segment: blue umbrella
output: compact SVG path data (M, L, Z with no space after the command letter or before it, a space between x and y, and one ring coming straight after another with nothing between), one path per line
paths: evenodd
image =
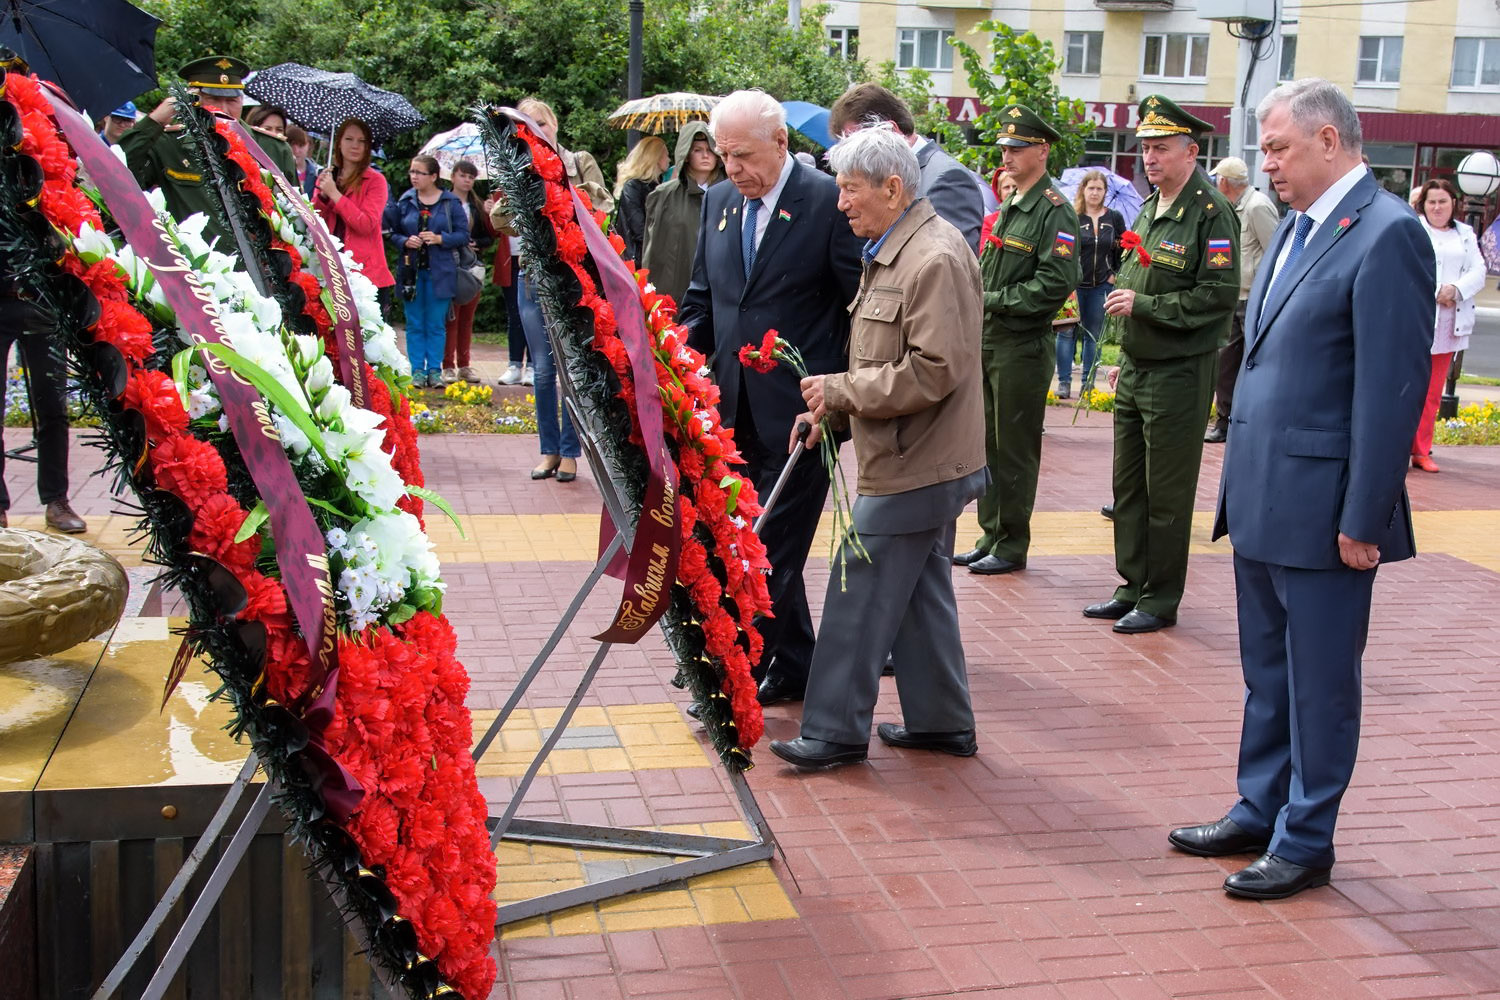
M1108 185L1104 206L1119 211L1127 226L1132 225L1139 212L1144 200L1131 181L1101 167L1075 167L1064 170L1057 184L1058 190L1071 200L1075 198L1079 182L1086 173L1096 170L1103 174Z
M140 94L157 87L154 48L159 20L123 0L6 0L0 7L0 44L21 56L37 76L60 85L77 105L99 118Z
M788 127L796 131L812 142L826 149L831 147L836 142L829 131L829 109L807 102L799 101L786 101L781 103L786 114Z

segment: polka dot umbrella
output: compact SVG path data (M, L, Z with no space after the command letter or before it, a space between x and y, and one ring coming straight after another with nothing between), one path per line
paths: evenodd
M426 122L425 117L402 96L368 84L352 73L332 72L289 62L258 71L246 80L246 93L260 102L283 107L291 119L308 131L331 135L344 120L351 117L360 119L370 128L377 147L401 132L416 128Z

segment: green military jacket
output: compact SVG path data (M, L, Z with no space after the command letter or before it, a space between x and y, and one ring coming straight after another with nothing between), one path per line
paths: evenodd
M1156 218L1160 192L1154 192L1145 202L1132 228L1151 259L1145 266L1138 251L1126 252L1115 288L1136 291L1131 315L1121 319L1121 347L1135 359L1160 360L1192 356L1216 350L1227 338L1239 295L1240 275L1239 227L1233 205L1197 170L1162 217Z
M1076 213L1066 198L1059 194L1051 177L1045 174L1023 194L1008 199L982 241L981 268L984 302L984 337L987 342L1000 337L1039 337L1052 331L1051 321L1080 280L1076 240L1079 229Z
M222 210L212 189L212 179L202 175L190 148L190 139L180 125L166 128L149 116L140 120L121 137L119 145L124 151L127 165L142 188L160 187L164 194L168 211L175 219L182 220L195 213L204 213L210 221L204 231L206 238L222 235L217 221Z
M247 130L285 177L296 187L297 166L290 145L282 138L274 133L255 126L247 126Z

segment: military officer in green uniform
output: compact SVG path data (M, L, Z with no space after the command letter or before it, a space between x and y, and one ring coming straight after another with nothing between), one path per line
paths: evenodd
M1051 143L1061 138L1054 128L1024 105L1010 105L1002 110L1001 143L1006 171L1018 184L982 237L981 269L984 301L982 356L987 431L986 446L991 485L977 506L982 535L972 550L954 556L954 562L984 576L1007 573L1025 568L1030 540L1030 522L1038 478L1046 397L1056 356L1052 319L1077 284L1081 273L1076 256L1077 217L1070 201L1058 192L1046 168Z
M143 187L161 187L170 213L179 220L202 211L208 218L205 237L225 236L218 222L217 200L211 189L212 179L202 176L183 127L173 122L176 101L170 96L121 137L120 144L132 174ZM237 120L244 104L243 80L250 68L243 61L227 56L207 56L184 65L178 72L204 108ZM295 176L295 161L286 142L268 133L251 133L281 168Z
M1146 201L1131 231L1125 234L1126 256L1104 308L1120 331L1122 354L1114 412L1114 531L1116 568L1125 581L1108 601L1085 607L1085 617L1115 620L1114 631L1129 634L1155 631L1175 623L1185 584L1196 487L1203 448L1202 433L1214 385L1217 349L1228 335L1239 292L1239 234L1234 207L1197 167L1198 139L1213 128L1158 94L1141 101L1137 134L1147 177L1157 189Z

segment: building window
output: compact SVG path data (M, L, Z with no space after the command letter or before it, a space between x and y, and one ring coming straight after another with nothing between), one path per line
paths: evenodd
M859 29L851 27L834 27L828 29L829 51L832 56L851 59L857 58L858 48Z
M1360 40L1356 79L1357 84L1384 85L1400 84L1400 67L1404 40L1398 36L1362 36Z
M1455 89L1500 89L1500 38L1456 38L1454 42L1453 65L1450 86Z
M1143 37L1145 41L1142 71L1142 76L1147 78L1186 79L1200 80L1206 78L1209 36L1193 34L1148 34Z
M898 52L897 65L899 69L920 68L926 70L951 70L953 65L953 49L948 43L953 36L953 31L940 29L900 29L898 33Z
M1284 35L1281 40L1280 64L1277 78L1279 82L1288 82L1295 79L1295 66L1297 43L1297 35Z
M1065 32L1065 52L1063 70L1064 74L1075 75L1098 76L1100 72L1102 42L1103 32Z

